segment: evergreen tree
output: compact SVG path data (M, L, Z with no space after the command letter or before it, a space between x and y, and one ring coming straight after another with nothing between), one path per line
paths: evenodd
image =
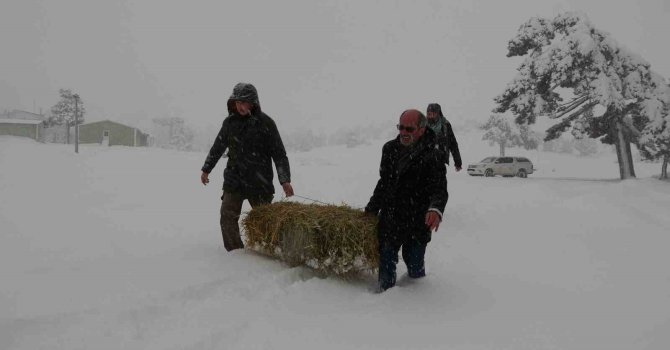
M59 89L60 100L51 108L51 115L47 121L47 125L65 125L67 128L67 143L70 144L70 127L75 125L75 96L70 89ZM76 108L78 115L78 123L80 124L84 122L85 109L83 101L79 98L78 99Z
M648 110L647 114L652 116L650 121L641 133L640 144L640 149L644 158L652 160L659 159L663 159L660 179L668 179L667 167L670 160L670 85L654 100L650 100L645 106Z
M640 130L650 118L647 109L640 107L649 101L662 87L661 78L650 70L650 65L640 57L621 46L608 34L595 28L584 14L568 12L559 15L552 20L541 18L532 18L522 25L515 36L508 44L508 57L525 56L516 76L508 85L504 92L495 98L497 105L494 111L500 113L511 111L516 117L517 124L533 124L538 116L546 115L559 121L547 130L546 141L554 139L569 129L578 138L585 136L599 139L604 143L616 145L621 179L635 177L630 144L639 140L634 126Z

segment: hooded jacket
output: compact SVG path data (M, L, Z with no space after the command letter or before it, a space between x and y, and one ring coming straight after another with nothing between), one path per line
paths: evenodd
M457 141L450 123L443 115L440 104L433 103L428 106L428 111L434 111L438 113L438 119L431 123L430 118L428 121L428 126L436 133L440 150L443 152L444 160L445 164L449 164L450 154L453 155L454 161L454 165L459 168L462 167L462 161Z
M226 150L228 150L228 159L224 173L224 179L223 188L225 192L238 193L246 196L251 195L274 194L272 161L274 161L279 182L282 184L290 181L290 166L283 143L275 123L272 118L262 112L256 90L251 84L239 83L235 87L227 103L229 116L224 119L220 130L201 170L206 173L210 173ZM240 116L233 106L235 101L250 101L253 105L250 116Z
M380 168L380 178L364 211L379 215L378 235L380 242L389 242L396 245L402 245L410 239L414 239L422 243L428 243L431 239L431 233L425 223L425 215L430 210L438 211L441 216L448 200L446 170L441 153L436 146L436 134L427 127L422 137L414 144L410 146L402 145L399 137L386 143L383 147Z

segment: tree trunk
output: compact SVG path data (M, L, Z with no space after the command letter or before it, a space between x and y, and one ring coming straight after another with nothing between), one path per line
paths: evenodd
M615 139L615 145L620 173L620 178L623 180L637 177L635 175L630 142L624 133L624 126L620 121L616 121L614 125Z
M500 151L500 153L499 151L501 157L504 157L505 155L505 144L504 142L500 142L499 144L500 148L499 147Z
M667 170L668 164L670 160L670 154L665 154L663 158L663 161L662 166L660 179L668 179L668 174Z
M68 123L66 123L67 127L67 132L66 136L67 144L70 144L70 124Z

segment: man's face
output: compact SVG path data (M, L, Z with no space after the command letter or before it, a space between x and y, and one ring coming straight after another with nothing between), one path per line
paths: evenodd
M235 101L235 107L239 115L244 116L250 115L252 107L253 107L252 103L245 101Z
M439 115L439 113L435 111L428 111L426 115L427 119L430 119L428 120L432 121L436 120Z
M425 127L423 128L418 128L419 120L418 115L409 113L405 113L407 114L402 115L397 126L399 131L401 145L402 144L405 146L409 146L419 140L425 131Z

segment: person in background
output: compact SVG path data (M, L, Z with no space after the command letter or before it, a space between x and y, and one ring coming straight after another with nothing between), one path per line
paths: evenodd
M431 238L432 232L437 230L442 220L442 215L448 199L446 169L441 151L436 148L437 139L435 134L427 125L426 117L419 110L412 109L402 112L398 126L399 136L383 145L380 169L380 177L365 210L366 214L379 216L378 233L380 258L377 291L382 292L394 286L396 282L396 266L398 262L398 253L402 248L402 255L410 278L420 278L426 276L424 258L427 245Z
M228 113L201 169L201 183L206 186L209 181L209 175L225 151L228 150L228 159L224 172L222 203L220 210L220 224L224 246L227 251L244 248L239 229L239 219L244 199L253 207L271 202L274 196L273 173L271 161L275 163L278 179L287 198L293 195L293 189L291 183L289 161L281 138L275 123L269 116L262 112L256 88L250 83L237 83L227 103Z
M444 162L449 165L450 154L453 156L454 166L457 172L462 169L462 161L457 141L450 123L444 116L441 107L438 103L429 103L426 114L428 121L428 126L437 134L438 144L444 155Z

